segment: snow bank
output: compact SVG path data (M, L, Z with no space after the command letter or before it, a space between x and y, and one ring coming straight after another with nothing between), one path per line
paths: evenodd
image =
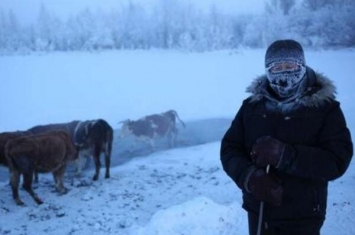
M132 234L143 235L149 234L154 235L167 235L165 234L173 235L190 234L219 235L246 234L245 229L247 225L245 217L247 215L239 208L241 208L240 204L236 202L229 205L221 205L204 196L200 196L191 200L164 210L159 211L154 215L149 223L145 226L132 233Z

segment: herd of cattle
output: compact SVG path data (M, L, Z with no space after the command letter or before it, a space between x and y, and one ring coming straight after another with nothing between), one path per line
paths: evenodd
M38 180L37 173L52 173L56 189L61 194L66 193L66 189L63 184L63 178L68 163L73 161L77 163L77 174L80 174L81 169L79 158L92 157L95 164L95 173L92 180L96 181L99 178L101 165L100 158L102 152L105 160L105 178L110 178L110 168L112 145L114 136L112 127L103 119L80 121L35 126L25 131L6 132L0 133L0 164L9 168L10 176L10 182L13 198L18 205L23 205L18 193L20 178L21 174L23 178L23 187L31 196L38 205L44 202L33 192L32 185L33 180ZM143 117L135 121L127 120L123 121L119 137L121 138L131 135L140 140L147 141L154 150L154 139L166 136L169 140L169 146L173 147L175 143L175 138L177 134L176 120L179 120L185 128L185 124L180 119L176 111L170 110L159 114L155 114Z

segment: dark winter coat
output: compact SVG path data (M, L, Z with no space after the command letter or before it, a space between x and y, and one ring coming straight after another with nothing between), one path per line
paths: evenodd
M272 136L291 146L293 151L286 165L276 169L271 167L269 171L281 180L284 191L284 198L282 206L276 207L266 204L264 208L264 218L269 221L278 221L292 219L324 218L326 211L328 182L342 176L348 167L353 154L353 147L351 137L344 118L339 102L335 100L335 88L331 81L320 73L316 73L311 69L307 67L307 76L305 92L295 100L281 103L272 97L272 91L269 90L266 76L258 77L246 90L253 94L244 101L234 120L222 140L221 147L221 160L224 170L243 191L243 207L248 211L258 214L260 203L245 188L245 178L248 171L253 165L250 156L251 149L256 140L263 136Z

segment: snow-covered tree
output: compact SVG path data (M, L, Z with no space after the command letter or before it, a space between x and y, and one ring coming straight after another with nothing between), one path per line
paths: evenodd
M355 0L304 0L296 4L296 0L268 0L266 4L264 14L256 15L230 15L220 10L216 4L206 11L200 10L190 2L175 0L160 0L148 10L137 3L131 2L121 5L121 8L110 11L97 11L87 8L73 15L66 19L60 18L46 8L44 2L40 7L37 20L34 24L26 25L21 25L13 12L0 10L0 52L9 53L28 50L40 50L44 51L63 50L141 49L157 48L168 49L179 49L189 51L204 51L236 48L240 46L257 47L265 46L274 40L282 38L293 38L300 41L303 45L317 47L355 47Z
M47 50L54 49L53 46L54 45L53 38L53 33L55 29L51 23L52 23L52 19L50 14L44 4L41 4L38 18L37 19L37 27L38 33L37 31L36 45L36 49L39 50Z
M302 5L307 9L314 12L314 11L318 11L323 8L328 7L330 5L334 5L332 4L337 1L332 0L303 0Z
M269 2L266 2L266 9L267 13L271 14L275 14L281 13L284 15L288 15L293 7L295 6L296 0L269 0Z

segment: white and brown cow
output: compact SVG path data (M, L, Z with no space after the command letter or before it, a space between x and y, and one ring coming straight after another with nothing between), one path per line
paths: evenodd
M44 202L35 194L32 188L32 177L35 171L39 173L52 173L57 191L62 194L66 192L66 190L63 184L63 178L65 171L68 162L75 160L77 156L77 152L75 147L72 143L68 133L64 131L53 131L42 134L21 137L9 140L6 144L5 149L5 155L9 166L11 179L10 181L14 200L19 206L24 204L20 199L18 190L19 186L19 178L22 173L24 179L23 188L27 191L38 205Z
M92 180L98 180L100 172L101 165L100 158L101 153L104 153L105 157L105 168L106 166L105 178L110 178L110 168L111 156L113 137L113 129L105 120L101 119L95 119L97 120L79 121L73 121L68 123L64 123L44 125L32 127L29 131L34 134L43 133L52 130L59 130L66 131L71 138L72 142L76 147L79 152L79 157L77 163L77 174L80 174L82 169L83 163L84 158L92 156L95 164L95 173Z
M100 158L100 154L103 153L105 157L105 165L106 169L105 174L105 178L110 178L110 167L111 157L113 138L113 129L105 120L101 119L91 120L87 121L79 122L76 128L74 133L75 145L78 146L81 156L85 157L81 159L84 160L88 157L92 156L95 164L95 174L92 180L97 180L99 176L100 172L101 165ZM78 168L81 169L81 167Z
M153 150L155 149L155 144L154 139L162 137L167 137L169 141L169 147L174 147L175 143L176 136L178 132L176 125L176 119L178 119L185 128L185 123L181 120L175 110L170 110L159 114L154 114L143 117L135 121L129 120L130 119L120 122L122 125L121 130L119 134L121 138L131 135L142 141L148 142Z

